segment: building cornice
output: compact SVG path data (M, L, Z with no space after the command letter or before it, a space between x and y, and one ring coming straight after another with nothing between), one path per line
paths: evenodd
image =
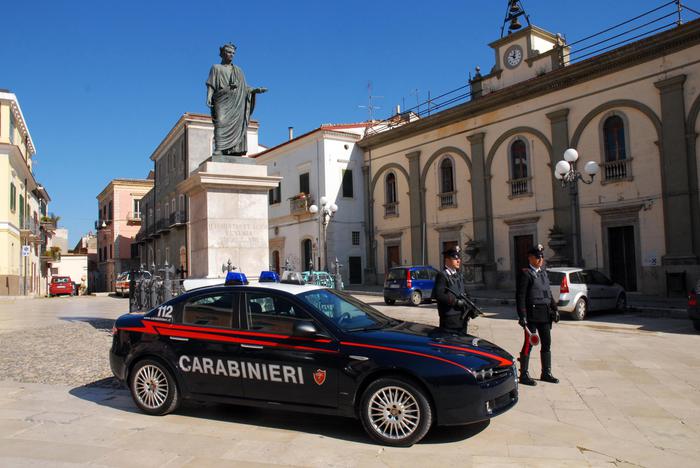
M281 144L250 156L255 159L262 158L265 160L284 154L280 151L283 147L286 151L309 142L312 135L317 139L332 138L345 141L356 142L364 137L359 134L349 132L345 132L334 129L321 126L295 138L282 143ZM361 128L361 125L356 126Z
M27 139L28 158L37 153L36 150L21 109L17 98L15 94L10 92L0 92L0 100L5 100L10 102L11 111L15 117L15 121L19 123L18 127Z
M667 55L696 44L700 43L700 19L699 19L595 57L554 70L548 73L510 86L454 107L391 130L368 136L359 141L358 145L364 149L374 148L437 129L487 113L576 85Z
M96 198L101 201L107 196L112 193L113 193L116 187L125 187L146 188L153 189L153 180L147 179L114 179L109 182L107 186L100 192Z

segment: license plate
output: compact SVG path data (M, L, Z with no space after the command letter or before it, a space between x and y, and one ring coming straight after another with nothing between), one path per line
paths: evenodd
M389 285L389 288L393 288L395 289L400 288L400 285L398 284L393 284Z

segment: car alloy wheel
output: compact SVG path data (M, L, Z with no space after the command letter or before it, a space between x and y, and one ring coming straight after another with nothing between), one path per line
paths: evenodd
M170 372L161 363L151 360L142 360L134 368L130 378L130 388L133 400L141 410L149 414L156 415L164 415L174 411L179 404L180 398L176 384Z
M418 306L422 301L422 296L420 292L421 291L413 291L411 294L410 299L410 303L414 306Z
M366 432L373 438L386 445L399 446L411 446L423 438L431 426L433 417L430 405L423 391L409 382L399 378L381 378L368 386L363 395L361 406L361 419Z
M618 298L617 301L616 306L616 310L620 312L624 312L626 310L627 306L626 299L626 295L623 293L621 293Z
M582 320L586 317L587 311L587 303L584 298L580 298L576 303L572 316L576 320Z

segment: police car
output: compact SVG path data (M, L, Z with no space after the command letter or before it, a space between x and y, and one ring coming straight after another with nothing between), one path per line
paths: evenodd
M352 417L358 418L369 435L380 443L396 446L409 446L421 440L433 425L460 425L488 419L513 407L518 401L516 371L512 356L498 346L473 336L448 334L435 327L393 319L347 294L318 286L277 283L261 283L229 286L220 285L198 288L177 297L144 314L127 314L116 319L109 361L114 375L128 385L135 404L147 414L163 415L175 410L184 398Z

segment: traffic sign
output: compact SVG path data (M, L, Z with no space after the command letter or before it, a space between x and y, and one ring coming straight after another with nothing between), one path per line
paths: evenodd
M30 255L30 245L22 245L21 251L22 255L22 257L26 257Z

